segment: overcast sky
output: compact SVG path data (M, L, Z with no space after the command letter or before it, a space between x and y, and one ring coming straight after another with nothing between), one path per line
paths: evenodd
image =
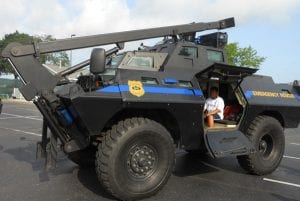
M250 45L257 50L260 55L267 57L266 61L261 67L259 74L271 75L276 82L289 82L300 78L300 74L298 68L300 65L300 39L299 35L300 31L300 0L184 0L74 0L1 0L0 11L0 37L1 37L16 30L35 35L46 34L50 34L57 38L64 38L69 37L73 34L79 36L128 30L133 29L204 21L217 20L230 17L235 17L237 27L226 30L229 34L229 42L239 42L241 46L246 46ZM73 54L73 63L77 63L84 57L88 57L87 51L82 52L76 51ZM131 43L127 48L136 46L138 43ZM149 45L155 41L151 40L145 43Z

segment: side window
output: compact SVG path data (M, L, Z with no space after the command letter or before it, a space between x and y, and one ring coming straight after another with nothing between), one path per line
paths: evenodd
M180 80L178 84L180 87L192 88L193 86L191 82L189 81L184 81Z
M142 83L148 85L158 85L158 82L156 78L144 77L142 77Z
M224 60L223 53L219 51L209 50L207 50L208 61L209 60L215 62L223 62Z
M193 57L192 58L198 57L197 51L198 52L196 47L182 47L180 50L180 51L178 55L189 57Z
M153 68L153 58L151 57L141 57L135 56L133 57L128 61L127 65L130 66L134 67L149 68Z

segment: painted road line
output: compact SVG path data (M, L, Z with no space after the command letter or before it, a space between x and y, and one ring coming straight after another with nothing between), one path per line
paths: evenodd
M300 160L300 158L298 157L288 156L284 155L283 157L285 158L292 159Z
M39 121L43 121L42 120L41 118L34 118L30 116L24 116L15 114L3 113L2 114L9 116L20 118L27 119L35 120Z
M18 117L4 117L0 118L0 120L13 119L20 118Z
M292 145L300 146L300 143L289 143Z
M36 112L40 112L36 109L24 108L20 107L17 107L14 109L23 110Z
M28 118L43 118L40 116L25 116Z
M265 178L263 178L264 181L273 182L273 183L277 183L285 185L287 185L300 188L300 184L291 183L283 181L276 180Z
M29 135L38 136L39 136L39 137L43 135L37 133L25 131L17 129L2 127L0 127L0 129L3 129L12 131L21 133Z

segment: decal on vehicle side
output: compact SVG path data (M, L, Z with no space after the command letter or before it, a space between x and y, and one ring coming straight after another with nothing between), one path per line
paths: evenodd
M145 93L145 89L144 91L143 85L141 81L128 80L128 84L130 93L135 96L140 97L144 95Z
M248 99L252 98L254 96L259 97L263 97L280 98L285 98L292 99L296 98L295 95L295 94L284 93L278 92L259 91L251 91L249 90L245 92L245 97Z

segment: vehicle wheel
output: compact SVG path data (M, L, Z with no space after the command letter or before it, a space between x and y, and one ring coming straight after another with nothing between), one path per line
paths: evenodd
M172 172L175 160L175 153L173 140L170 134L161 124L146 118L131 118L119 122L115 125L105 135L101 144L99 144L96 156L96 170L99 180L109 193L122 200L135 200L151 196L160 190L167 181Z
M239 156L237 157L238 161L242 168L252 174L261 175L267 174L272 172L278 167L280 163L284 153L285 143L285 139L283 129L279 121L269 116L258 116L253 121L248 129L247 134L250 140L253 144L256 150L254 154Z
M68 157L71 161L75 163L81 167L85 168L90 167L94 167L95 165L95 160L96 148L94 147L88 147L85 149L69 153L68 156Z

